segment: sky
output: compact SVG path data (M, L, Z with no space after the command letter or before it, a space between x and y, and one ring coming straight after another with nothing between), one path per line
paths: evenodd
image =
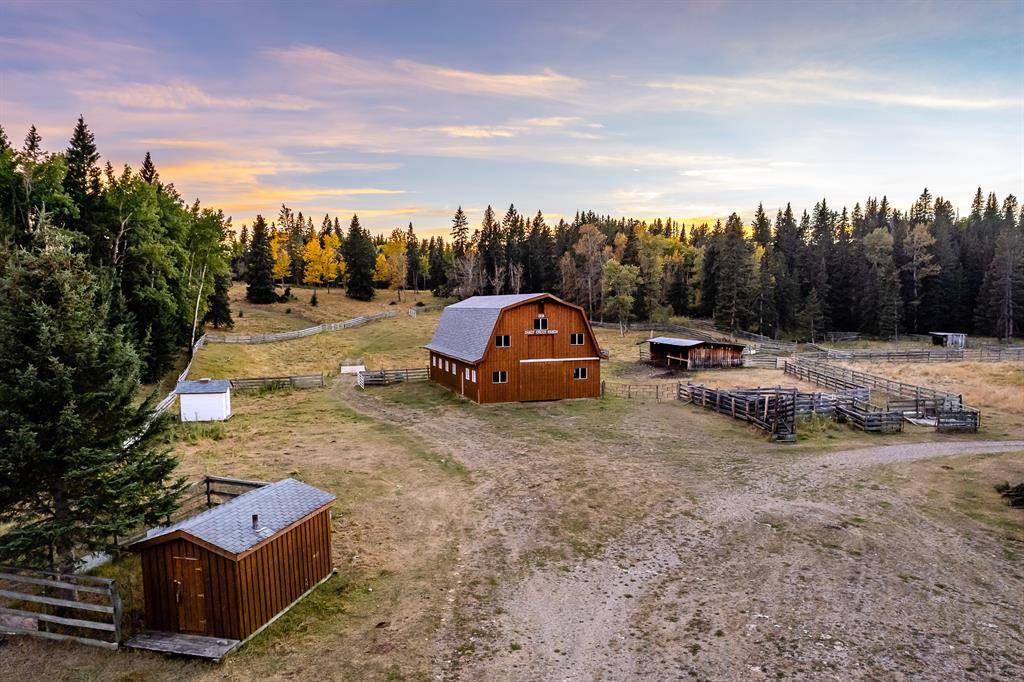
M50 152L65 148L75 120L83 114L106 161L138 167L146 151L186 199L221 208L240 226L259 213L275 217L282 202L319 220L327 212L346 223L353 212L375 233L413 223L419 234L447 230L456 207L463 206L475 226L489 203L501 214L511 202L528 215L540 209L552 223L581 209L637 218L750 215L760 201L771 212L789 202L799 211L823 198L836 207L886 194L895 207L908 207L925 186L966 212L975 189L1024 196L1024 0L1000 2L499 2L81 3L0 1L0 123L14 141L34 122Z

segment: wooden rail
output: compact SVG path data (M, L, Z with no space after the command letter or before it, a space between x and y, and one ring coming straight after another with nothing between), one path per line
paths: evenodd
M748 393L708 388L702 385L679 383L677 399L694 404L751 424L770 435L773 440L786 441L794 441L796 432L795 390L775 389L766 389L756 393Z
M279 342L302 338L325 332L342 330L362 325L377 320L396 317L398 311L386 311L377 314L362 316L339 322L322 324L299 330L285 332L251 335L206 334L206 341L210 343L222 343L255 344Z
M356 376L358 387L377 386L420 381L427 381L429 377L429 367L417 367L415 368L386 369L358 372Z
M602 381L601 385L601 395L605 396L622 398L632 400L652 400L656 402L676 400L678 395L678 384L634 384Z
M916 363L977 361L982 362L1009 362L1024 361L1024 347L989 347L973 349L907 349L885 350L859 349L835 349L813 344L807 344L813 351L797 354L797 359L803 360L807 359L851 361Z
M108 579L81 575L63 575L59 573L18 567L0 567L0 632L31 636L60 641L69 641L109 649L116 649L121 639L122 604L116 581Z
M865 401L855 399L838 403L835 409L836 421L841 423L845 422L865 432L882 433L893 433L903 431L904 414L897 411L884 410Z
M230 379L231 388L238 391L257 390L268 388L278 389L285 388L303 389L325 387L325 376L322 374L275 377L265 377Z

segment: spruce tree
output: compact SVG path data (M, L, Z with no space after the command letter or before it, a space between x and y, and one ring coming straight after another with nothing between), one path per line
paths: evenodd
M110 327L106 291L83 257L72 252L69 237L44 226L31 250L16 248L0 272L0 422L0 523L7 527L0 539L0 555L4 563L46 566L70 575L84 552L115 550L115 538L139 527L167 520L185 483L172 477L177 461L159 441L166 424L166 417L152 418L152 397L140 404L135 400L140 388L141 362L121 327Z
M1019 229L1011 225L1003 229L997 240L995 254L984 278L976 312L976 327L984 333L994 335L1008 342L1024 327L1024 240Z
M406 268L407 286L415 291L419 289L422 282L423 273L421 273L421 252L420 243L415 235L412 224L410 221L406 235Z
M738 331L749 319L750 291L753 275L753 256L751 246L745 238L743 231L743 221L734 213L729 217L722 235L716 266L717 271L714 310L714 319L725 328Z
M368 232L361 227L357 215L353 215L349 230L342 249L346 268L347 281L346 296L358 300L371 300L375 293L373 281L376 263L376 249Z
M267 225L261 215L257 215L253 225L247 257L247 279L248 283L246 297L248 301L258 304L267 304L277 302L277 297L273 275L274 262Z
M68 227L86 235L90 243L91 261L99 265L105 261L105 252L108 246L109 236L106 226L102 224L100 213L102 192L100 180L99 156L93 134L80 116L73 132L65 157L67 170L63 182L65 191L77 208L77 216L68 221Z
M759 203L752 225L752 234L754 243L760 246L765 247L769 246L772 240L771 227L771 223L763 208L763 204Z
M24 142L22 153L24 157L33 163L40 163L44 154L42 150L42 140L34 124L31 125Z
M0 152L5 151L10 149L10 143L2 124L0 124Z
M140 171L140 176L144 182L151 185L159 183L159 176L149 151L147 151Z
M216 277L214 281L214 288L209 297L207 314L205 319L217 329L226 328L233 328L234 324L230 308L229 292L231 284L230 275L224 274Z

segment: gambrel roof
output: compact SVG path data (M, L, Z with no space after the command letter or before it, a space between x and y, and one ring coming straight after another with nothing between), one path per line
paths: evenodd
M294 479L288 478L241 494L235 498L170 526L154 528L147 532L146 536L135 542L133 546L150 544L174 537L185 536L232 555L237 555L245 552L336 500L334 495ZM257 528L253 528L252 516L257 515Z
M479 362L483 358L496 323L503 310L536 299L546 298L582 311L580 307L566 302L548 293L523 294L488 296L474 296L446 307L443 311L431 342L425 348L449 357L471 363ZM584 319L589 328L589 321L584 313Z

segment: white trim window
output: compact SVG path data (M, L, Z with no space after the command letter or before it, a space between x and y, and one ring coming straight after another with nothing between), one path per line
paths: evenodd
M511 335L497 335L495 338L495 346L498 348L509 348L511 345Z
M508 378L507 371L503 370L498 370L493 372L492 373L492 383L497 384L504 384L508 383Z
M541 316L534 319L533 326L534 330L548 330L548 318Z
M437 368L438 360L437 356L432 356L432 366Z
M466 380L470 380L470 370L468 367L464 368L464 377Z
M450 371L452 375L457 375L457 370L458 368L456 363L452 361Z
M580 346L584 345L584 333L570 333L570 345L575 346Z
M450 363L448 360L444 360L444 371L450 371Z
M588 372L586 367L575 367L573 370L573 380L586 380L588 377Z
M471 382L476 384L477 380L477 372L475 369L471 371Z

